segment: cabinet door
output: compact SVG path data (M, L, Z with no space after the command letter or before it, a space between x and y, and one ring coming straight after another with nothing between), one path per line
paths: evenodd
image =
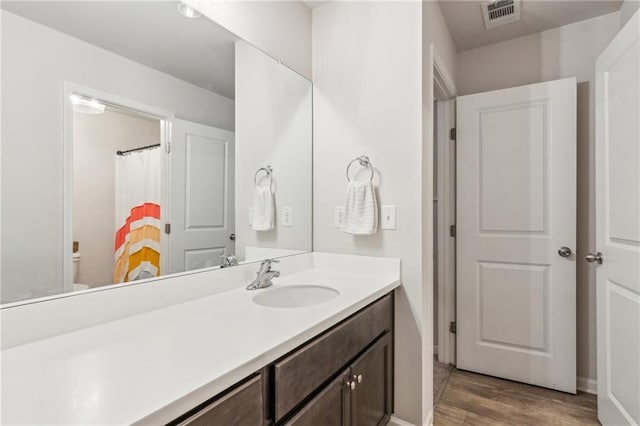
M351 425L356 426L372 426L386 424L392 411L392 345L390 333L386 333L351 366L351 378L357 382L355 390L351 392Z
M262 376L258 374L246 382L179 423L179 426L213 426L244 425L258 426L263 424L263 409Z
M291 426L337 426L348 425L348 421L350 416L350 397L349 393L353 392L347 385L349 370L338 377L326 387L294 416L284 425Z
M317 338L308 343L274 365L275 391L275 422L280 422L297 406L331 377L348 367L349 363L353 359L380 336L393 327L393 300L389 295L375 302Z

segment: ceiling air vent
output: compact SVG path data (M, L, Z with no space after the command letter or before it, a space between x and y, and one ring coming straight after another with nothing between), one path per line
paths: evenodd
M499 0L495 1L483 2L481 5L485 26L488 29L493 28L510 23L518 21L520 18L520 5L519 0Z

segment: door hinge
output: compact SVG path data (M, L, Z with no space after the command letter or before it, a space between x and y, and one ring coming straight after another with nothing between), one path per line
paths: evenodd
M451 321L449 327L449 332L453 334L456 334L457 330L457 326L455 321Z
M166 223L165 226L165 233L167 234L171 234L171 225L170 223Z
M456 128L451 128L450 131L450 140L451 140L455 141L456 139L457 133Z
M171 151L171 141L167 141L165 145L166 149L166 153L170 153Z
M456 238L456 225L450 225L450 229L449 227L450 233L450 237Z

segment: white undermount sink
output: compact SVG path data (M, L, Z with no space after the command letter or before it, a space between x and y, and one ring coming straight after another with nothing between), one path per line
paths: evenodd
M281 308L291 308L309 306L320 304L328 301L337 297L340 293L336 290L330 287L314 285L295 285L290 286L274 288L262 291L252 298L253 302L263 306Z

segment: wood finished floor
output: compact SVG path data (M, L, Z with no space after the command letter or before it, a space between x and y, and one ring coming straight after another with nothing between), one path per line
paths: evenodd
M435 408L443 392L447 382L454 368L453 365L438 362L434 356L433 369L433 404Z
M433 426L468 425L480 426L487 425L512 425L516 426L533 425L537 426L556 425L598 425L596 406L597 396L584 393L573 395L538 387L454 369L453 369L435 408Z

